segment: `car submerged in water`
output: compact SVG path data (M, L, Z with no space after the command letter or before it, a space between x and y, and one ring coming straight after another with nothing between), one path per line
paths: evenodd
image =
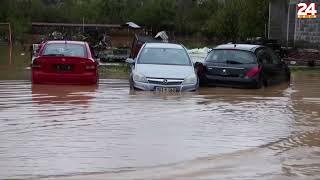
M185 48L181 45L169 43L147 43L142 46L140 51L135 59L127 59L127 63L131 64L130 84L132 89L147 91L165 92L196 91L198 87L199 82L192 62Z
M228 86L235 87L254 88L258 89L262 87L286 81L290 81L290 71L288 67L270 48L260 45L238 44L227 44L218 46L210 51L203 64L199 63L197 65L197 71L201 85Z
M35 84L71 84L84 85L97 84L99 76L98 71L98 62L94 59L94 55L89 46L87 42L71 41L49 41L41 45L41 48L36 56L32 61L31 67L32 69L32 82Z

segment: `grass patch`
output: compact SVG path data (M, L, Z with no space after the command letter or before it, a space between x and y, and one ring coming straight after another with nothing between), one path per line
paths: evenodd
M23 47L17 45L13 47L12 61L12 65L16 66L17 67L26 67L30 65L31 60L31 56L29 51L28 50L24 51L23 48ZM5 66L9 65L9 56L8 47L6 46L0 46L0 66Z
M127 79L129 77L130 71L130 66L126 65L128 64L122 64L124 65L114 66L100 66L99 69L99 74L101 79L111 78L114 79Z
M8 66L6 66L0 65L0 80L29 80L31 76L31 71L25 67L13 66L14 65Z
M290 66L290 68L291 72L296 73L306 73L311 74L309 73L316 74L320 74L320 67L316 67L300 66Z

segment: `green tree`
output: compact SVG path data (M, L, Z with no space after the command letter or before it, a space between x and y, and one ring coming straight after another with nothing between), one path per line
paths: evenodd
M242 37L264 36L265 28L266 25L268 21L268 7L269 1L267 0L246 0L242 7L243 11L241 14L240 18L239 29L239 35Z
M264 34L265 23L266 24L268 20L268 0L226 0L225 4L215 13L210 17L206 24L208 27L206 32L207 34L222 38L222 39L235 41L238 39L244 39L248 37L261 36Z
M220 0L0 0L0 21L5 22L10 21L13 25L15 35L20 35L30 29L30 22L34 21L47 22L61 22L80 23L84 19L86 23L111 23L120 24L128 21L132 21L151 29L155 32L162 30L168 30L187 35L198 34L206 35L207 37L228 40L235 40L241 38L256 36L263 36L266 24L268 20L268 4L269 0L225 0L223 4Z
M128 1L126 0L103 0L105 1L101 1L101 6L100 13L103 22L112 23L116 23L123 22L127 16L128 7L126 6Z
M239 25L239 18L241 11L240 5L240 1L234 0L230 0L225 2L227 3L222 7L217 10L217 12L212 15L207 22L208 29L208 33L218 37L221 39L234 40L236 39L239 33L238 29Z
M176 5L174 1L170 0L150 0L148 1L144 1L139 9L139 10L136 11L133 19L138 23L146 26L147 27L152 28L155 32L164 29L169 29L173 28L175 17L175 11Z

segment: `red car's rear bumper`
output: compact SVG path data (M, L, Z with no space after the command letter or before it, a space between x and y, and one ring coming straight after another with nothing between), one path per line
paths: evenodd
M67 84L86 85L97 84L98 80L98 74L95 72L90 72L79 74L68 74L48 73L36 71L33 71L32 74L32 82L35 84Z

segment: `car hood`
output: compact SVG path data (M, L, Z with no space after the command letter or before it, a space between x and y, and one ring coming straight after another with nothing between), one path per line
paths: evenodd
M167 65L158 65L142 64L138 64L136 68L136 72L140 73L149 78L164 78L183 79L192 74L196 74L195 73L193 66L187 66Z

